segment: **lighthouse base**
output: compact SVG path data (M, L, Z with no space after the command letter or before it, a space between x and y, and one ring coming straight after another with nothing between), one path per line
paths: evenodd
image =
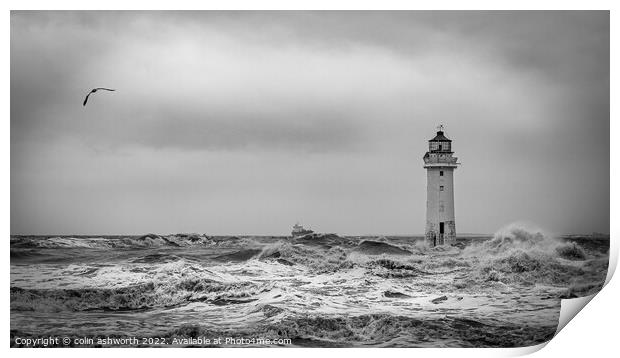
M427 244L431 247L443 245L453 245L456 241L456 229L454 221L436 222L431 222L427 221L426 225L425 236L425 240Z

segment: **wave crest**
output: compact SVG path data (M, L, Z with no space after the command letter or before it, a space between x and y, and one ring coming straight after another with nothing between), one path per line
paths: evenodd
M477 273L477 278L486 281L502 282L506 284L513 283L528 285L540 284L561 285L569 285L577 278L582 278L585 273L580 265L574 265L569 261L576 261L585 260L587 256L585 252L578 244L565 242L545 234L542 230L517 224L512 224L499 230L492 239L476 245L471 245L463 250L463 254L467 256L474 256L481 261Z
M116 311L149 309L157 307L168 307L182 305L192 302L208 302L218 305L250 302L254 296L272 289L274 284L244 281L232 282L225 282L206 277L197 277L169 276L162 280L156 280L138 283L123 287L105 288L91 287L64 289L37 289L14 287L10 288L11 309L19 311L40 311L49 312L103 310Z

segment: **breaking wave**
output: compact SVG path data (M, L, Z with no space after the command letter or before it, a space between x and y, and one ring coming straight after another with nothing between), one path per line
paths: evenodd
M527 285L542 284L564 286L574 284L576 278L582 281L586 272L579 262L591 258L581 246L573 242L567 242L552 237L538 229L517 224L512 224L496 232L492 239L482 243L468 246L463 251L463 255L473 258L478 261L476 278L485 281L494 281L506 284L515 283ZM607 270L606 264L605 267L599 267L596 271Z
M175 283L159 284L155 282L150 282L118 288L90 288L68 289L25 289L17 287L11 287L10 293L12 310L21 311L41 311L48 312L71 311L107 310L112 311L140 310L158 307L166 307L177 306L193 302L209 302L217 305L243 303L254 300L252 296L269 290L269 287L248 282L226 283L205 279L186 279Z
M214 272L200 265L182 260L167 262L160 262L157 266L150 263L146 265L108 266L97 267L78 265L71 265L55 275L63 275L69 280L62 285L57 285L41 288L41 284L33 284L29 287L11 286L10 297L12 310L21 311L40 311L49 312L103 310L115 311L136 310L184 305L191 302L205 302L218 305L248 302L255 299L255 296L272 289L274 284L267 281L245 281L236 279L230 275ZM121 281L123 286L118 287Z
M354 316L320 316L306 315L289 317L279 321L247 326L244 328L230 329L209 325L185 324L158 335L156 337L175 338L226 337L243 337L247 339L255 337L268 337L272 339L290 339L293 346L302 347L430 347L516 347L535 345L552 339L557 325L534 326L503 322L493 322L460 317L426 318L417 318L386 314L366 314ZM15 345L14 336L20 332L12 332L11 346ZM265 306L265 311L269 313L272 307Z
M18 248L72 248L95 249L152 248L167 247L171 248L199 246L208 247L238 247L240 248L258 244L253 238L231 236L221 237L196 234L184 234L166 235L146 234L148 235L136 236L100 237L32 237L25 236L21 237L15 237L11 239L11 247Z
M259 249L247 249L238 251L226 254L215 257L215 260L229 262L240 262L249 260L259 255L263 250Z
M365 345L380 345L388 343L394 346L411 346L411 342L417 342L422 347L429 336L433 336L435 341L432 346L441 347L454 346L458 340L460 346L471 347L493 346L497 347L525 344L534 344L531 337L536 336L544 342L545 337L551 338L555 327L536 328L539 332L531 336L523 336L523 326L511 325L506 323L498 326L471 319L456 317L449 317L438 319L423 319L385 314L370 314L350 317L302 317L286 320L275 327L265 327L266 333L276 334L282 337L292 338L294 342L303 344L303 340L320 341L329 347L330 343L337 345L347 341ZM515 336L521 336L522 342L515 342Z
M340 246L325 246L319 247L296 244L292 242L281 241L264 247L258 257L260 260L275 261L285 265L303 265L315 273L324 272L333 272L345 268L350 268L353 266L351 262L347 260L348 251L344 248Z
M388 243L368 240L363 240L354 250L354 252L358 252L367 255L379 255L383 254L392 255L409 255L413 254L409 251L389 244Z

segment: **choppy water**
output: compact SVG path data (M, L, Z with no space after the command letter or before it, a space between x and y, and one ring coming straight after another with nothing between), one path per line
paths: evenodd
M166 339L200 337L289 338L294 346L466 347L507 347L532 345L549 340L557 328L561 298L588 295L601 289L607 270L609 241L589 238L554 239L512 225L491 237L460 238L455 247L426 248L419 237L339 237L335 235L317 235L296 239L280 237L215 237L200 235L184 235L129 237L11 237L11 344L19 346L14 338L55 336L86 337L162 337Z

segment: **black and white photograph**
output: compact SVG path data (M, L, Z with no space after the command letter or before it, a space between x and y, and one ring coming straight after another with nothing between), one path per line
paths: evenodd
M147 348L151 347L324 348L356 347L443 348L512 348L537 346L551 340L558 329L562 301L596 294L604 287L610 264L610 12L601 10L557 11L300 10L278 11L204 10L166 11L58 10L10 10L10 348Z

